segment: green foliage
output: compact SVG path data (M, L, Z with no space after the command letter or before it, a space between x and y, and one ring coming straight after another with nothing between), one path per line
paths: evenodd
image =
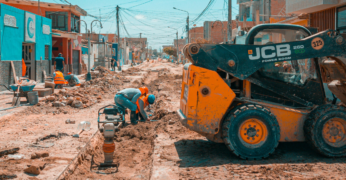
M167 47L163 49L163 53L164 52L168 55L173 55L175 58L177 55L177 50L175 48L169 47Z

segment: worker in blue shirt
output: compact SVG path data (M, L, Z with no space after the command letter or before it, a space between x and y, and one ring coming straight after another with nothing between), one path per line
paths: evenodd
M64 56L63 58L61 53L60 52L57 58L56 56L54 63L54 67L55 69L60 71L63 72L64 66Z

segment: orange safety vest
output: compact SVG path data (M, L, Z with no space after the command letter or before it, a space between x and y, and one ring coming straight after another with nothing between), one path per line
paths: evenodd
M142 97L138 98L137 103L136 101L137 107L136 114L138 114L140 110L139 101L139 99L142 99L144 103L144 108L148 106L149 105L148 98L149 95L145 95L147 96L140 96Z
M55 72L54 83L57 84L68 84L68 83L64 78L63 73L59 71L57 71Z
M24 59L22 59L22 76L23 78L26 74L26 65Z

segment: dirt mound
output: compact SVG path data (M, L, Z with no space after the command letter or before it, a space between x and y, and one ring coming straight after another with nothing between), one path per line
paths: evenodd
M66 108L65 106L81 109L89 107L95 104L100 102L104 98L109 98L114 95L117 91L122 89L124 82L128 82L128 79L124 77L124 74L111 71L106 68L100 66L95 69L98 72L91 72L92 80L85 82L81 84L80 88L74 89L68 89L66 88L62 89L57 93L51 95L40 101L37 105L27 109L25 113L33 113L37 114L42 113L51 113L56 114L65 113L65 114L69 113L69 108ZM63 109L58 109L63 106Z

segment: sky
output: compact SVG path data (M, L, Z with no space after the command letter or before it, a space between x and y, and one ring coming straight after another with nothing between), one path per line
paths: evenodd
M120 7L119 13L120 19L120 37L127 37L138 38L142 32L142 37L148 38L149 47L160 50L163 45L171 45L176 37L176 33L178 30L178 38L185 38L187 34L185 30L187 13L173 9L175 7L189 12L190 22L190 28L202 26L204 21L214 21L216 20L227 21L228 17L228 0L212 0L214 2L206 12L199 19L195 20L207 6L211 0L68 0L66 1L73 5L77 5L95 17L87 16L81 18L87 22L87 28L90 29L90 24L96 17L101 20L103 26L102 30L98 24L99 23L93 23L93 31L97 33L116 33L116 5ZM232 0L232 19L234 19L238 13L238 5L236 4L236 0ZM47 2L65 4L65 0L41 0ZM84 34L85 28L84 23L82 23L81 29Z

